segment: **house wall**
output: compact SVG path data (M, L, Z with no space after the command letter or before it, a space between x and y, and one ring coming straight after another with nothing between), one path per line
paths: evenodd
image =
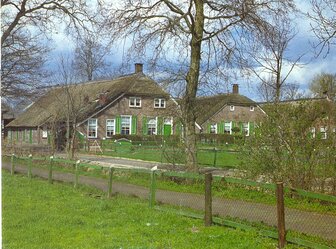
M201 125L203 133L210 133L210 126L215 124L217 129L216 133L219 134L224 133L224 128L223 126L225 122L231 122L231 129L234 127L241 127L241 123L248 123L250 132L252 131L256 123L266 114L262 111L259 107L255 106L253 111L250 110L250 106L235 106L233 111L230 110L230 105L228 105L223 108L217 113L204 123Z
M129 105L130 97L138 97L136 96L125 96L109 107L105 110L92 117L92 119L98 119L98 136L94 139L101 139L106 138L106 119L114 119L117 123L116 119L122 115L127 115L132 116L132 119L137 120L132 122L133 127L136 123L136 127L131 134L138 135L145 135L144 128L144 124L146 119L151 118L158 118L162 120L165 118L172 118L173 125L172 124L173 133L177 132L176 131L175 126L177 118L173 118L177 116L178 112L178 108L172 99L166 100L166 104L165 108L154 108L154 97L141 97L141 107L130 107ZM85 122L78 127L78 132L79 131L86 136L88 132L87 122ZM157 133L158 135L162 134L162 130L160 131L157 123Z
M45 144L46 146L49 142L48 141L48 137L44 138L42 138L42 129L34 127L28 128L18 127L20 128L11 127L9 129L8 127L7 142L8 144L21 145L41 145Z

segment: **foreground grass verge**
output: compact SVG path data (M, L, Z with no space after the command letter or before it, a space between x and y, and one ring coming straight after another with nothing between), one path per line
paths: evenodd
M253 232L248 232L215 226L207 228L203 226L202 221L183 217L167 212L156 211L149 208L147 202L139 199L122 196L116 196L111 199L104 198L104 193L92 188L82 187L76 190L69 185L58 183L51 185L44 181L37 178L30 180L23 176L11 176L4 170L2 175L3 183L3 248L134 248L276 248L276 241L261 237ZM291 245L289 248L298 248Z

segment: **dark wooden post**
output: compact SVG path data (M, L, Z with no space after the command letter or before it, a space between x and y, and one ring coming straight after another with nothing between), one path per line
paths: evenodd
M155 198L156 192L156 174L155 170L152 170L151 173L151 180L150 187L149 200L149 204L151 208L155 206L155 202L156 196Z
M28 170L28 178L32 178L32 169L33 159L32 154L29 155Z
M76 160L75 167L75 175L74 188L77 188L78 187L79 173L79 168L80 160L78 160L77 162Z
M48 177L48 181L51 185L53 183L52 176L52 172L53 160L53 156L51 156L50 159L49 168Z
M216 167L217 155L217 150L215 146L214 151L214 159L213 166Z
M277 182L276 187L277 208L278 230L278 247L283 249L286 243L286 239L285 220L284 199L284 193L283 186L283 182Z
M15 154L12 154L11 159L11 175L14 175L15 171L15 161L14 163L15 158Z
M109 174L108 189L108 198L111 198L112 196L112 183L114 168L110 167L109 170Z
M205 226L211 226L212 224L212 195L211 191L212 185L212 173L206 173L205 176L205 211L204 222Z

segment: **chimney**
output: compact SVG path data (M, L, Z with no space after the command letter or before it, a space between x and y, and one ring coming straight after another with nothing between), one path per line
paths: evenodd
M143 73L143 64L141 63L135 63L135 73Z
M239 94L239 85L237 84L233 84L233 92L232 90L233 94Z
M100 93L99 96L99 103L101 106L105 105L108 101L108 97L107 93Z

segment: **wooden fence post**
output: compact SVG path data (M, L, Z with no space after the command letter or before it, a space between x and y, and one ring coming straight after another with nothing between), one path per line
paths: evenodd
M212 185L212 173L206 173L205 176L205 209L204 222L205 226L211 226L212 224L212 195L211 191Z
M11 175L14 175L15 171L15 163L14 165L15 161L14 163L15 158L15 154L12 154L11 159Z
M75 175L74 188L77 188L78 187L79 173L79 168L80 160L77 160L75 164Z
M29 155L28 170L28 178L30 178L31 180L32 176L32 169L33 159L32 154Z
M115 168L111 167L109 169L109 173L108 188L108 195L107 193L108 198L111 198L112 196L112 185L113 175L114 169Z
M214 159L213 166L216 167L217 157L217 150L215 146L214 151Z
M149 201L149 205L152 209L155 205L155 201L156 197L155 198L156 192L156 171L154 170L152 170L150 174L151 179L150 188Z
M284 193L283 186L283 182L277 182L276 187L277 208L278 230L278 246L280 249L284 247L286 243L286 239L285 220L284 199Z
M51 156L50 159L49 167L48 180L51 185L53 183L52 176L52 172L53 160L53 156Z

